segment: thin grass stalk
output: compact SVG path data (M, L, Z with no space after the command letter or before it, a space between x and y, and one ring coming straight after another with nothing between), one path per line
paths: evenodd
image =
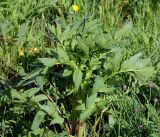
M104 31L107 31L108 26L108 22L107 11L108 7L107 9L108 4L107 0L104 0L104 15L103 19L104 25Z

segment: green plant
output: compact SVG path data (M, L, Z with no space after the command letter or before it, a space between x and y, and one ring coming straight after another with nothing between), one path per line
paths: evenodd
M44 1L20 1L16 3L12 1L8 0L0 3L1 11L0 17L1 21L0 34L0 110L1 113L0 118L0 135L5 136L76 136L80 137L87 136L151 136L159 136L159 98L159 55L158 44L159 32L152 29L158 30L159 26L157 15L159 15L158 10L153 11L153 6L159 7L158 4L153 5L148 1L141 1L139 5L135 6L138 1L105 1L107 0L81 1L77 0L73 1L62 0L54 2L50 0ZM72 4L77 4L80 10L73 12L72 10Z

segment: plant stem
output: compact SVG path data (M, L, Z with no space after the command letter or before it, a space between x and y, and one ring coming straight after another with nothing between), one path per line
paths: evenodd
M73 102L72 106L73 104L72 109L72 135L75 135L76 131L76 127L77 123L76 122L78 117L78 113L76 109L75 111L75 108L77 104L77 99L76 95L77 94L73 95Z
M78 136L79 137L84 137L84 133L85 127L86 125L84 121L82 121L79 123Z
M108 6L107 0L104 0L104 30L107 31L107 24L108 26L107 22L108 18L107 20L107 4Z

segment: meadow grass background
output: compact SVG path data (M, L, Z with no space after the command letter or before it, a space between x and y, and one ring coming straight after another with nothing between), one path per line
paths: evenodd
M42 136L53 137L76 136L80 137L84 136L93 137L160 137L160 106L159 102L160 96L160 78L160 17L160 5L158 0L56 0L1 0L0 3L0 135L3 137L30 136L28 137ZM78 7L79 11L73 11L72 7L75 3Z

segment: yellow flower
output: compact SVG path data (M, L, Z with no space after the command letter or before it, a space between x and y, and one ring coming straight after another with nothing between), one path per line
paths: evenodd
M24 56L24 49L22 48L18 50L19 56Z
M34 48L32 48L34 47L30 48L29 52L32 54L34 54Z
M40 52L38 51L40 50L36 47L32 47L29 52L32 54Z
M79 8L77 5L72 5L72 10L76 12L80 9Z
M35 54L36 53L40 52L39 51L39 50L36 46L34 49Z

